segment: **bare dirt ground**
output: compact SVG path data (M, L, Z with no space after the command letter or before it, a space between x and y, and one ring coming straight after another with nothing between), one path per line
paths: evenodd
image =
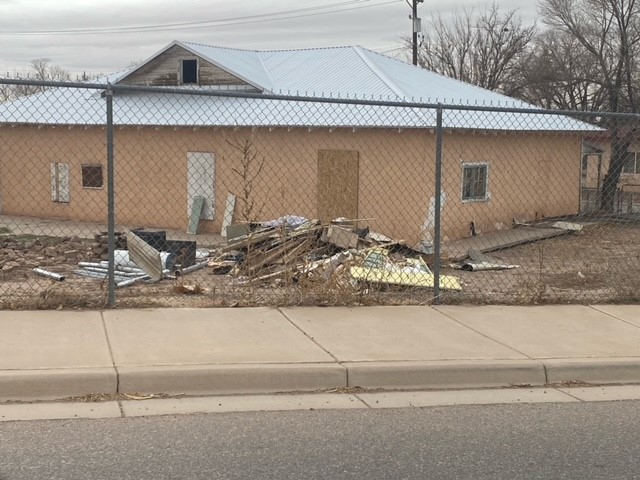
M634 302L640 300L640 224L604 222L586 227L580 232L493 252L490 256L502 262L519 266L513 270L468 272L446 268L441 273L458 277L462 282L462 292L442 292L441 303L481 303L514 304ZM429 304L433 301L433 290L408 287L382 287L378 285L351 285L347 271L327 281L306 281L290 284L280 283L245 285L235 285L227 275L214 275L211 269L207 268L173 280L166 280L153 284L139 284L116 291L117 306L121 308L162 307L230 307L237 306ZM107 303L106 281L78 277L73 274L78 261L91 261L91 241L72 237L54 237L0 233L0 309L76 309L104 307ZM37 266L65 275L66 279L61 283L38 276L31 270Z

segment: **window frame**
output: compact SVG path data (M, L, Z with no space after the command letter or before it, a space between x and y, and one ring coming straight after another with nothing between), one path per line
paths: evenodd
M94 190L102 190L104 187L104 169L102 164L81 164L81 185L83 189ZM95 168L100 167L100 186L89 186L85 185L85 173L84 169L88 167L91 168Z
M199 85L200 80L199 69L199 59L196 57L190 57L186 58L181 58L179 64L179 85ZM195 62L195 82L185 82L184 79L185 68L184 67L185 62Z
M461 197L462 203L472 203L485 202L489 201L491 197L489 189L489 180L490 168L488 162L462 162ZM465 198L465 172L469 169L476 169L479 168L485 168L484 181L484 195L481 197L471 197Z

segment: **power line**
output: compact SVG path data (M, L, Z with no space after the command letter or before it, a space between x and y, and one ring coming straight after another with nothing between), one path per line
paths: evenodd
M389 0L378 3L367 3L373 0L350 0L324 5L284 11L223 19L192 22L183 22L167 24L147 25L127 27L111 27L83 29L17 31L0 31L0 35L34 36L39 35L93 35L123 33L136 33L187 30L200 28L219 27L293 19L348 11L381 6L396 3L403 0ZM358 5L347 8L342 7L357 4ZM327 9L329 11L316 11ZM315 13L302 13L312 11Z

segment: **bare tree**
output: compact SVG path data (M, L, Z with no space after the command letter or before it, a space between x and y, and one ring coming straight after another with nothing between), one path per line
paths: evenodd
M70 73L62 67L52 64L50 59L46 58L39 58L31 61L30 66L34 76L29 75L29 78L38 81L70 81ZM5 101L12 100L19 97L31 95L45 91L48 87L40 85L2 85L0 88L0 101Z
M516 94L521 85L518 81L521 58L526 55L530 43L535 34L535 25L524 26L514 10L502 14L496 3L481 12L473 10L465 10L448 21L439 15L432 17L419 52L419 65L435 72L489 89L512 95Z
M601 89L602 109L614 112L638 112L639 105L638 90L638 65L635 59L640 52L640 3L636 0L541 0L539 9L545 23L551 27L570 36L578 42L586 56L595 67L594 76L599 84L596 88ZM610 137L611 159L609 168L603 179L601 210L613 212L616 190L629 148L637 131L636 127L622 122L619 118L606 117L604 126L608 128Z
M226 140L227 144L235 151L239 154L239 159L231 169L238 179L240 183L241 192L238 195L241 205L240 217L242 221L250 222L256 221L261 212L261 208L256 203L254 190L256 181L259 177L264 167L265 159L259 156L254 143L254 136L240 138L234 137Z
M593 111L602 109L606 100L603 95L604 90L598 74L598 67L593 57L578 40L566 32L553 29L546 31L534 38L532 51L522 60L520 86L517 96L526 101L550 109Z

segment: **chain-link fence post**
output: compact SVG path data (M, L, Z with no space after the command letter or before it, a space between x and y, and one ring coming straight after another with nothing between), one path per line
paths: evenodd
M108 305L110 309L115 307L115 218L114 163L114 138L113 115L113 89L110 83L105 91L106 105L106 113L107 151L107 186L108 208L108 274L107 278L108 282Z
M439 104L436 111L436 140L435 163L435 205L434 228L434 293L434 304L440 304L440 277L441 263L440 259L441 241L441 205L442 183L442 149L443 137L442 118L443 114L442 106Z

